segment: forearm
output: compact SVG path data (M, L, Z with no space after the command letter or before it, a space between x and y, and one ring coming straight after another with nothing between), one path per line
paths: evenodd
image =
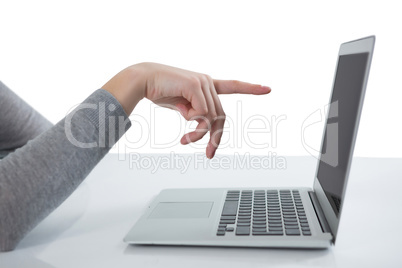
M119 102L105 90L98 90L85 101L83 106L79 106L68 116L50 129L0 161L0 251L10 250L34 227L68 197L129 127L130 123ZM116 120L110 120L113 116Z

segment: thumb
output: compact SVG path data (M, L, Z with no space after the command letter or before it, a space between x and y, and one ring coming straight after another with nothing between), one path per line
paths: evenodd
M179 103L175 105L177 109L181 114L182 116L186 118L188 114L189 109L186 105L182 103Z

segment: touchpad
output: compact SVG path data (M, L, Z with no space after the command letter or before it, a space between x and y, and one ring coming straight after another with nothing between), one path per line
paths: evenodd
M213 202L160 202L154 209L148 218L208 218L210 214L213 204Z

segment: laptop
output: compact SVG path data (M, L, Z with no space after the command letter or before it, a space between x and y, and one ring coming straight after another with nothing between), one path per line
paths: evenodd
M299 187L283 188L270 188L268 184L260 188L248 188L166 189L160 192L126 236L124 242L135 244L249 247L326 248L335 243L345 196L345 191L352 160L354 147L374 48L375 35L341 44L338 57L333 86L316 172L312 189Z

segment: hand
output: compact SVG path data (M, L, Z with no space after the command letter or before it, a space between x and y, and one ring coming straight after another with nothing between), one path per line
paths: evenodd
M107 83L103 88L110 91L120 102L129 115L140 99L145 97L159 105L168 108L178 110L186 120L195 120L199 123L195 131L185 134L181 140L181 144L186 144L200 140L210 130L210 139L206 149L206 154L208 158L212 158L215 154L216 150L219 145L222 136L225 119L225 114L219 99L218 94L231 94L235 93L260 95L269 93L271 90L269 87L232 80L214 80L210 76L160 64L152 63L142 63L129 67L118 74ZM130 74L123 74L126 72Z

